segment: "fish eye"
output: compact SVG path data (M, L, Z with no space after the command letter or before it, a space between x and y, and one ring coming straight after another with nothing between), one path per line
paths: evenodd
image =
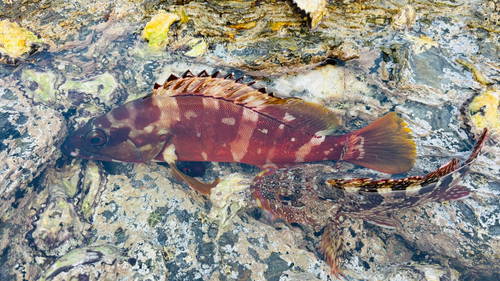
M294 195L280 195L279 198L282 201L290 202L294 202L296 199Z
M297 196L291 190L283 188L280 188L277 193L277 198L282 202L294 202L297 200Z
M105 133L102 130L98 129L93 129L86 134L86 141L92 146L96 147L100 147L106 144L107 142L107 137Z

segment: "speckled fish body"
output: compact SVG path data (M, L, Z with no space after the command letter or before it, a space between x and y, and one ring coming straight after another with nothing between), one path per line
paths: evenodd
M92 120L68 137L61 149L68 154L96 160L134 162L158 161L162 162L189 161L238 162L254 165L263 168L280 168L304 162L340 159L389 173L400 173L408 171L414 163L415 147L411 134L405 123L392 112L377 120L369 126L353 133L339 136L333 135L339 124L334 114L322 106L294 98L278 98L230 76L222 77L217 73L209 76L205 71L196 76L188 72L180 77L171 76L164 85L156 84L153 94L117 107L106 114Z
M251 187L253 196L259 206L268 212L274 218L281 218L290 223L297 223L311 225L317 232L326 226L320 247L335 274L341 273L338 266L343 253L341 237L340 223L347 217L360 219L383 227L394 228L398 225L387 215L398 210L420 206L429 202L449 201L462 199L470 196L470 190L460 185L460 181L468 172L473 161L479 154L488 133L486 129L477 142L469 159L461 167L458 160L454 159L442 166L434 172L422 177L418 176L396 180L390 179L377 180L369 179L345 179L341 175L332 173L330 167L323 165L302 165L271 171L264 171L252 181Z

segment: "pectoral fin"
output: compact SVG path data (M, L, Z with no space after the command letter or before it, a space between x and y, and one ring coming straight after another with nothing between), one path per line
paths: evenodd
M208 196L209 195L212 188L216 186L222 180L218 179L216 180L210 184L206 184L179 171L175 164L176 163L169 163L173 177L178 180L182 180L186 182L190 186L194 189L203 194Z
M325 258L327 262L332 268L332 273L339 279L339 273L345 277L345 276L339 267L341 261L344 255L343 243L341 231L340 226L340 221L341 217L336 217L333 221L328 224L324 231L320 245L320 249Z

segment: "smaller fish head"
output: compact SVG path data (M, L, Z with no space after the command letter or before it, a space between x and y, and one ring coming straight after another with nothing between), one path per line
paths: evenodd
M291 223L294 222L304 224L310 224L314 219L310 212L307 204L310 197L310 193L305 184L301 183L300 179L297 178L287 170L272 170L270 171L265 171L255 177L251 185L252 195L258 206L268 212L272 219L281 218Z
M70 135L67 138L61 147L62 153L75 157L80 157L86 159L104 161L141 162L145 162L141 159L141 154L137 147L132 140L127 137L130 132L130 128L116 128L103 126L106 115L90 119L86 125L80 128Z

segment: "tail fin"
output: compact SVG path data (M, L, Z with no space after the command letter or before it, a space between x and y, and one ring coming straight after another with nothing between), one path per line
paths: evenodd
M410 170L414 165L416 153L416 147L410 130L405 122L394 112L390 112L363 129L354 132L348 135L348 140L346 143L347 148L343 160L386 173L395 174L404 173Z

